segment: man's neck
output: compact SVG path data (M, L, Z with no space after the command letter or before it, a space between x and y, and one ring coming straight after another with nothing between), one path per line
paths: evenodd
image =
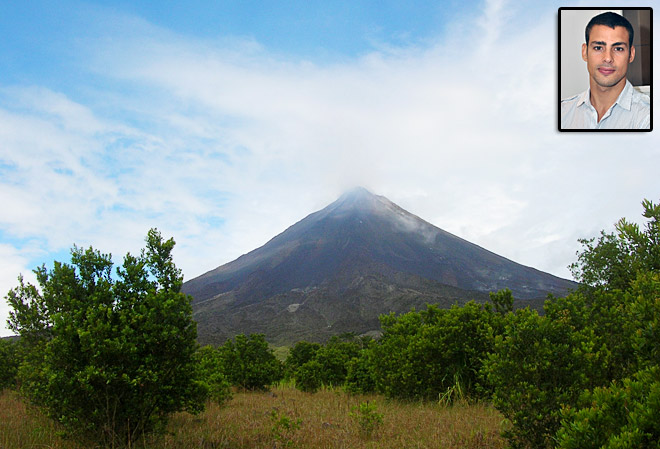
M602 87L592 80L590 80L590 101L592 105L596 110L598 115L598 123L603 116L615 102L623 90L626 84L626 78L623 78L620 82L613 86L609 87Z

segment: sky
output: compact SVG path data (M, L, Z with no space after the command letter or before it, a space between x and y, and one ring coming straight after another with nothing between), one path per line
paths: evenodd
M69 260L72 245L111 253L118 266L126 253L138 254L150 227L175 240L174 261L189 280L256 248L312 212L321 209L352 187L363 186L443 229L512 260L568 279L580 245L577 240L611 230L621 216L641 223L642 199L660 200L660 137L659 133L561 133L557 132L557 8L581 3L491 0L403 1L129 1L38 0L27 2L2 2L0 16L0 295L17 286L19 274L34 283L33 268ZM0 336L7 334L8 305L0 299ZM640 6L619 1L598 6Z

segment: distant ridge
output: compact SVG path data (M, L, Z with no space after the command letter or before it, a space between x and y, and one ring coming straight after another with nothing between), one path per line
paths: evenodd
M356 188L346 193L327 207L308 216L254 251L185 283L182 291L193 296L193 306L200 343L220 343L238 333L264 332L270 341L279 344L289 344L301 339L319 341L342 332L362 333L379 330L378 315L391 312L400 313L433 302L445 307L472 299L484 301L488 292L510 287L516 299L540 299L550 293L562 295L577 285L573 282L515 263L445 231L406 211L384 197L375 195L363 188Z

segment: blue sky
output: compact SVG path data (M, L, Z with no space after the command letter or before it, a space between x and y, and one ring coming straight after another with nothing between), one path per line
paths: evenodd
M587 135L556 132L556 9L569 3L494 0L488 1L198 2L57 1L4 2L0 8L0 278L2 296L15 285L20 272L30 281L33 267L56 260L67 261L69 247L91 245L120 259L127 251L138 252L148 229L154 226L177 241L175 260L188 280L259 246L305 216L326 205L357 184L385 196L437 226L520 263L566 277L581 237L591 237L623 217L638 219L643 198L658 200L658 133ZM4 324L8 307L0 301L0 319Z
M199 0L186 2L168 1L153 2L127 1L66 1L54 3L43 1L9 2L4 5L0 25L3 31L3 40L0 44L3 56L2 69L11 81L22 83L26 81L51 84L57 81L66 83L66 73L70 74L72 63L79 62L74 74L77 79L85 64L77 53L88 45L90 40L112 38L131 25L132 20L143 21L186 38L224 44L232 40L251 41L283 57L311 59L320 62L355 57L372 50L378 45L411 45L435 39L448 20L463 8L472 9L471 2L453 1L444 2L352 1L224 1L212 2Z

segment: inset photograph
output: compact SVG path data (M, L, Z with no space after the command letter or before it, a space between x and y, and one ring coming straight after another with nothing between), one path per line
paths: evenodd
M616 9L559 7L558 20L559 45L558 49L559 85L558 127L560 131L652 131L652 8L624 8Z

